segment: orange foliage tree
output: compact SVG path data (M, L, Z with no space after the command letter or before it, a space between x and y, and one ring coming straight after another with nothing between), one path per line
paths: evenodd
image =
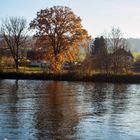
M47 8L38 12L37 13L37 17L31 21L30 26L31 29L35 29L36 31L37 43L39 43L39 46L46 46L45 48L47 49L46 58L51 64L53 69L57 71L57 70L61 70L62 66L66 61L73 62L77 60L78 59L80 47L85 47L90 39L87 32L83 27L81 24L81 20L80 17L76 16L73 12L69 7L59 6L55 6L51 8Z

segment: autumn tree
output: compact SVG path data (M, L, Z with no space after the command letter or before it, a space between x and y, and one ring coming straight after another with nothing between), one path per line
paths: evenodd
M58 70L62 69L62 64L66 61L74 61L78 58L79 50L80 46L85 46L89 38L87 31L85 30L81 24L81 18L75 15L72 10L68 7L60 6L55 6L51 8L47 8L38 12L37 11L37 16L30 24L30 28L32 29L36 29L36 36L38 39L39 44L41 45L45 44L47 51L46 57L51 63L53 67L53 69Z
M10 51L15 63L16 69L17 71L19 68L20 52L21 49L24 45L27 37L26 34L26 20L22 18L12 17L8 17L10 18L4 18L6 19L2 20L1 32L8 48L10 49Z

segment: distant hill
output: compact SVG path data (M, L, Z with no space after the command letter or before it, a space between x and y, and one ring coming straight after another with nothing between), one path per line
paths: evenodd
M129 38L127 39L129 44L129 49L133 52L139 52L140 54L140 38ZM1 34L0 35L0 40L2 40L2 38L3 38ZM29 40L33 39L31 37L30 36ZM82 52L84 52L84 49L82 49ZM30 46L33 47L34 49L34 46ZM34 41L35 41L35 40L34 39Z
M140 39L136 38L129 38L128 40L127 38L129 45L129 47L132 52L140 52Z
M0 35L0 40L4 39L3 38L1 34Z

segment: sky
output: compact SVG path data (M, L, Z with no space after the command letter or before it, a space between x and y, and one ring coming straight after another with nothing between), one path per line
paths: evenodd
M115 27L117 28L119 27L123 33L124 37L127 37L140 38L140 0L0 0L0 19L11 16L22 17L27 19L28 23L36 17L36 13L42 9L49 8L49 7L61 5L70 7L72 10L76 15L81 17L83 27L88 30L89 34L93 37L99 36L104 34L106 31L110 31L111 27Z

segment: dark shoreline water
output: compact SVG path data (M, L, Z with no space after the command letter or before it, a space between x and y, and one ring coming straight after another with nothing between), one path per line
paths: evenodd
M0 139L3 140L6 135L10 140L77 140L139 140L140 138L140 84L117 84L105 83L83 82L76 82L54 81L30 80L0 80Z
M29 73L31 74L25 73L18 73L14 72L6 73L7 72L3 73L4 72L0 73L0 79L8 79L31 80L47 80L64 81L83 81L87 82L86 81L98 82L117 83L130 83L134 84L136 83L140 83L140 77L139 73L138 75L125 75L121 74L123 75L103 74L96 74L92 76L80 76L74 73L58 74L53 74L49 73L51 74L43 73Z

